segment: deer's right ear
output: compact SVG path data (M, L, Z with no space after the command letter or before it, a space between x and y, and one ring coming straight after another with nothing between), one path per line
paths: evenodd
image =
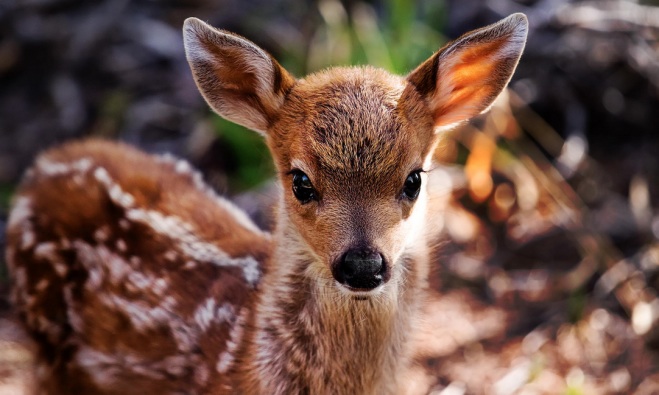
M286 94L296 81L266 52L251 42L237 35L216 29L196 18L187 18L183 28L185 52L198 88L211 108L224 118L264 134L283 102Z
M435 126L439 130L453 126L487 110L505 87L509 81L516 67L525 45L528 27L527 17L518 12L492 25L468 33L448 44L410 74L407 78L424 98L432 114Z

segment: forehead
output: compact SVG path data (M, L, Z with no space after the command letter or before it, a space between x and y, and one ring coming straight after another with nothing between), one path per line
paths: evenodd
M300 82L300 88L292 92L303 110L301 134L292 148L292 154L313 162L314 166L324 171L344 173L365 172L390 172L400 166L402 157L393 153L398 151L403 152L406 139L402 136L403 130L398 104L404 85L400 78L392 76L381 70L369 68L335 69L312 76Z

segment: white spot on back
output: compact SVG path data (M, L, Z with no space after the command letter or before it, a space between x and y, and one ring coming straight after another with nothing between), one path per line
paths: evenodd
M123 230L128 230L130 227L130 222L123 218L119 220L119 227Z
M228 303L224 303L218 307L215 299L211 297L206 300L203 304L198 307L194 314L194 319L197 325L205 332L214 324L219 324L226 323L231 324L236 320L235 310L232 304Z
M26 224L26 225L21 236L21 248L22 250L26 250L32 247L36 241L36 238L34 233L31 229L27 229L30 225Z
M33 214L32 209L32 203L31 199L25 196L19 196L14 203L7 225L8 229L19 228L20 230L21 238L20 249L25 250L31 248L36 241L36 236L33 229L31 220L30 219Z
M34 258L40 259L48 261L52 266L56 273L60 277L64 277L68 272L68 267L62 260L58 252L60 249L56 243L52 242L44 242L37 245L34 250Z
M92 292L102 287L104 280L114 285L120 285L131 287L137 292L147 292L159 298L165 297L168 286L167 282L164 278L153 276L136 269L134 263L128 261L124 258L114 253L107 247L102 245L94 246L88 244L83 241L78 240L73 243L78 253L80 261L88 272L88 280L85 286Z
M230 201L220 196L204 182L201 173L195 170L187 161L177 158L170 154L164 154L158 157L160 162L172 165L176 173L188 176L192 181L196 189L204 194L230 214L240 225L249 230L262 236L268 237L269 235L257 227L252 220L248 217L246 213Z
M176 300L171 296L160 300L157 306L150 305L145 302L134 300L125 299L115 294L107 293L99 293L98 296L100 301L109 307L114 308L127 316L136 330L141 331L152 329L162 326L167 326L169 321L181 320L175 312Z
M201 240L197 237L194 227L190 224L173 215L167 216L157 211L138 208L134 207L135 203L133 196L123 191L121 187L113 180L105 169L99 167L94 172L94 176L106 189L111 200L118 205L126 209L126 219L138 222L149 226L157 233L177 241L177 247L185 254L196 260L209 262L222 267L238 267L242 269L245 280L251 285L255 285L261 275L258 262L251 256L234 258L230 257L216 246ZM264 235L249 219L245 214L230 203L214 194L203 182L200 175L194 171L195 185L210 196L218 203L222 205L241 225L259 234ZM189 165L176 165L180 171L191 171ZM171 157L162 157L162 162L175 163Z
M122 239L118 239L116 242L116 248L121 252L126 252L127 248L127 246L126 242Z
M63 293L67 308L67 319L71 327L78 333L84 333L84 321L78 312L76 304L73 298L72 288L72 284L68 284L63 288Z
M53 267L55 271L59 277L64 278L68 272L68 266L58 260L54 262L53 263Z
M198 261L210 262L218 266L225 267L238 267L242 269L245 280L251 285L255 285L261 275L258 262L251 256L234 258L230 257L216 246L201 240L197 237L191 225L174 216L166 216L159 212L150 210L131 209L126 212L126 216L131 220L142 223L149 226L157 233L168 237L176 241L179 249L185 254Z
M60 245L62 249L67 249L71 247L71 243L69 239L63 238L61 238L60 241Z
M75 356L75 360L77 361L81 368L88 372L95 383L100 386L109 386L116 382L117 377L120 372L117 359L113 355L100 352L87 346L80 346Z
M143 358L138 355L127 352L103 352L86 345L81 345L75 355L75 359L79 366L84 369L98 386L112 388L118 380L126 379L126 374L142 376L155 380L164 380L169 375L177 377L183 377L189 369L195 365L195 358L183 355L170 356L163 359L151 360ZM196 390L189 393L196 394Z
M115 203L121 207L126 208L134 207L135 201L133 196L123 191L121 187L113 181L106 169L99 167L94 171L94 176L99 183L103 185L106 189L111 200Z
M226 372L230 366L233 361L233 356L228 352L222 352L219 357L216 368L217 372L222 374Z
M176 261L177 255L176 251L172 250L168 250L164 255L164 258L169 261L173 262Z
M222 374L227 372L234 360L234 356L239 344L242 340L243 330L248 311L246 308L242 308L235 323L232 328L228 342L227 343L227 350L219 355L216 367L217 372Z
M134 267L136 267L141 263L141 259L137 256L131 256L129 259L130 264Z
M110 227L106 225L100 227L94 232L93 236L95 240L99 243L103 243L109 239L110 235Z
M179 355L171 356L166 358L163 362L164 367L167 372L172 375L177 376L182 376L185 372L188 367L188 360L185 356Z
M17 266L12 270L12 274L14 279L14 289L18 290L22 290L22 296L26 296L25 295L27 284L27 269L23 266Z
M40 156L36 162L36 168L39 173L46 176L55 176L64 175L72 173L83 173L89 170L92 165L92 161L88 158L83 158L73 162L68 163L54 162L44 156Z
M209 368L204 364L201 364L196 367L194 372L194 376L196 383L200 386L205 386L209 378L210 374Z
M169 328L180 351L185 352L190 352L198 346L198 339L201 332L198 327L185 320L182 313L178 308L178 303L176 299L168 294L171 290L171 285L166 278L154 276L134 268L128 261L112 252L107 246L92 246L82 241L75 241L74 245L82 264L88 272L88 278L85 284L85 290L94 295L110 310L114 310L125 315L135 330L142 331L163 327ZM115 285L123 286L127 290L136 294L138 299L130 299L125 295L102 291L107 288L106 282Z
M49 282L46 278L42 278L36 285L35 288L37 291L42 292L48 287L49 283Z
M57 259L57 245L53 242L44 242L37 245L34 250L34 256L38 259L40 259L52 261Z

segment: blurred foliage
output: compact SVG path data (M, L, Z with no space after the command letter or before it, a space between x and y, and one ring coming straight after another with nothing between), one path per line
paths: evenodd
M564 395L584 395L585 393L583 389L583 380L584 382L583 374L577 374L573 374L574 377L568 377L567 388Z
M588 300L586 293L583 289L578 289L572 293L569 297L568 302L568 318L570 322L575 323L579 322L583 317L584 313Z
M9 204L15 188L14 186L10 184L0 183L0 212L7 212L8 210Z
M129 93L121 89L116 89L109 92L100 105L99 110L99 119L94 128L94 134L98 136L113 138L116 131L121 130L123 125L122 124L123 119L130 106L131 100Z
M2 221L4 217L8 212L11 199L15 188L11 184L0 183L0 286L3 283L8 281L8 270L6 265L4 252L2 247L4 244L5 234L4 236L5 229Z
M9 277L8 268L5 262L4 255L4 253L0 258L0 286L4 283L8 283L9 281Z
M430 2L411 2L403 0L387 0L381 4L381 16L375 7L363 2L355 2L348 10L337 0L322 0L318 5L323 22L319 27L311 41L307 63L307 71L314 71L333 65L367 64L383 68L398 74L407 73L431 55L445 39L439 32L443 23L444 13L444 3L440 1Z
M274 167L264 140L262 136L257 133L251 131L240 125L233 123L215 115L214 114L211 121L227 149L234 153L235 167L229 180L230 186L233 191L250 189L258 185L265 180L273 176Z

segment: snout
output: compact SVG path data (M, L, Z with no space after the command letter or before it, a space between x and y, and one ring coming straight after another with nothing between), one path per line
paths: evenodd
M355 248L345 252L333 267L333 277L340 283L351 289L362 291L368 291L376 288L386 282L389 276L386 262L381 253L365 248Z

